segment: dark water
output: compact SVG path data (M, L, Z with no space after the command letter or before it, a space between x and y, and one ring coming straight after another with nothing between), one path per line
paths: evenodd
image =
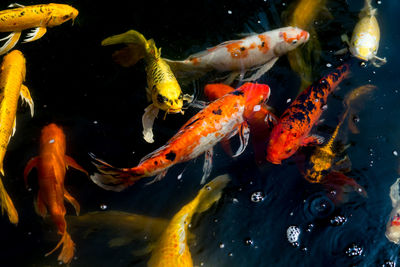
M149 38L154 38L164 57L182 59L193 53L227 40L238 38L237 34L251 31L261 32L283 26L280 15L291 2L274 0L212 1L181 2L168 1L114 1L110 2L88 1L64 1L81 11L73 26L69 23L50 29L42 39L28 44L18 44L16 48L23 52L27 60L26 84L30 89L35 105L35 117L30 119L28 107L19 108L17 116L17 130L8 147L4 163L6 175L4 183L20 214L20 221L17 227L10 224L4 215L0 221L1 235L0 266L57 266L58 251L45 259L44 254L51 250L58 241L57 231L34 212L35 174L31 176L32 191L25 190L22 174L26 162L38 153L38 143L41 127L53 121L63 126L67 139L67 153L91 173L95 170L88 156L89 151L117 166L133 166L145 155L163 145L197 110L191 108L183 115L169 115L166 120L157 119L155 126L155 143L149 145L142 139L141 117L146 106L144 66L141 62L131 68L123 68L112 62L111 55L116 47L101 47L100 42L106 37L134 28ZM341 110L341 99L349 90L370 82L378 87L359 114L359 135L353 135L345 129L342 133L352 145L347 151L352 163L352 171L349 175L367 190L368 199L352 193L343 205L336 207L326 198L322 186L307 183L301 175L293 157L276 166L268 163L258 166L254 163L251 145L239 158L231 159L217 144L211 178L224 173L231 173L232 180L218 204L198 218L192 228L197 243L190 248L196 266L391 266L398 261L399 248L387 240L383 232L392 206L388 195L390 185L396 180L399 161L393 151L400 151L398 118L400 114L399 103L399 58L397 49L400 38L398 13L400 2L384 0L372 4L379 9L378 19L381 27L381 40L378 55L389 60L382 68L356 66L351 76L328 101L328 109L323 115L325 127L334 128ZM78 171L68 170L65 187L81 204L81 214L101 210L101 205L106 205L108 210L120 210L134 213L170 218L197 193L202 174L203 156L196 160L173 166L163 180L148 186L143 182L119 193L102 190ZM132 256L131 252L138 247L133 243L123 248L109 248L107 243L112 236L104 232L98 232L86 237L78 231L71 233L76 245L75 257L70 266L144 266L148 258ZM318 76L328 73L327 62L336 65L337 58L330 53L344 47L339 36L346 31L350 35L363 1L333 1L326 1L333 18L317 25L316 29L321 39L322 58L318 66L314 66ZM287 106L286 99L295 97L300 83L299 79L290 68L286 57L282 57L277 63L261 80L271 86L272 92L269 103L279 116ZM301 233L298 246L292 246L286 238L286 229L292 225L300 228ZM262 202L251 202L253 192L261 192L266 195ZM318 211L318 201L324 202L328 208ZM203 79L197 82L197 88L202 88L207 81ZM345 224L334 223L341 218L345 220ZM4 10L9 3L1 3L0 7ZM38 4L31 0L20 4ZM68 206L68 213L73 214L72 208ZM183 90L192 90L189 85ZM176 179L183 172L182 179Z

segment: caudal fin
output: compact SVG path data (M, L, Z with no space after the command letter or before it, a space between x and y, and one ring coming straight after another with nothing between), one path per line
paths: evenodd
M1 210L3 215L5 210L11 223L15 224L15 226L18 222L18 214L11 199L8 194L3 184L1 178L0 181L0 196Z
M67 263L71 262L71 261L73 257L75 248L75 244L72 240L69 234L65 231L61 239L54 249L44 255L47 256L51 254L56 250L62 245L62 250L58 257L58 260L63 262L67 264Z
M200 213L205 211L209 209L213 204L219 200L222 194L222 191L230 180L229 175L225 174L226 175L222 175L215 178L204 186L199 192L194 201L198 200L198 205L196 209L195 208L195 212Z
M105 39L101 42L101 46L105 46L119 44L126 44L127 47L117 51L113 54L113 60L125 67L131 66L144 57L149 48L149 44L145 37L140 33L134 30L129 30L127 32L109 37Z
M194 64L191 60L172 60L164 58L163 58L165 61L170 67L175 76L177 77L180 82L184 83L188 83L201 77L213 69L210 68L202 65L198 65Z
M99 172L94 174L90 176L90 179L96 184L105 190L109 190L119 192L123 190L129 186L135 183L135 182L143 177L143 175L135 172L117 168L97 158L92 154L88 154L92 157L93 161L92 163L95 165Z

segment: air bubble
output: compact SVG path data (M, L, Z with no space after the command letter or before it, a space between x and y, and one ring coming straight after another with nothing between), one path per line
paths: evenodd
M290 103L291 102L291 98L288 98L286 102L286 103Z
M265 196L265 194L261 191L256 191L258 192L254 192L251 196L251 201L254 202L262 202L264 200Z
M48 142L51 144L55 142L55 141L56 140L52 139Z
M232 11L230 10L228 10L228 14L232 14Z
M330 68L331 66L332 68L332 64L331 63L327 63L326 66Z
M244 243L246 244L244 245L252 246L254 243L252 239L250 238L245 238Z
M299 227L295 226L289 226L287 230L287 240L292 244L297 243L298 240L300 235L300 231Z
M395 149L393 152L393 155L397 157L398 155L398 153Z
M219 245L219 249L220 247L221 249L225 247L224 243L220 243Z
M347 222L347 218L344 216L338 215L334 217L330 220L331 225L336 226L340 226L346 223Z
M357 244L352 244L351 246L347 248L345 252L348 257L353 257L362 255L363 251L363 248L358 246Z
M231 252L227 254L229 255L228 256L232 257L233 255L233 253Z
M96 121L93 121L94 124L98 124L98 121L94 120Z
M101 204L100 207L101 210L106 210L108 208L107 205L103 204Z

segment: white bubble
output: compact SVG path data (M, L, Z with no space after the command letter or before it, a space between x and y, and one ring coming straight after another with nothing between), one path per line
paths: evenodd
M52 139L48 142L51 144L55 142L55 141L56 140Z
M219 246L220 248L224 248L226 246L222 243L220 243Z
M377 3L378 5L382 4L382 1L378 0Z
M232 14L232 11L230 10L228 10L228 14Z
M397 157L398 155L398 153L395 149L393 152L393 155Z
M96 121L93 121L94 124L98 124L98 121L94 120Z
M328 67L332 67L332 64L331 63L327 63L326 66Z
M291 102L291 98L289 98L286 100L286 104L287 103Z
M254 112L256 112L260 110L261 108L261 106L259 105L255 105L253 109Z
M232 200L233 203L239 203L238 199L234 198Z
M103 204L101 204L100 207L101 210L106 210L108 208L107 205Z
M300 229L296 226L289 226L287 230L287 238L289 242L293 244L299 240L300 233Z

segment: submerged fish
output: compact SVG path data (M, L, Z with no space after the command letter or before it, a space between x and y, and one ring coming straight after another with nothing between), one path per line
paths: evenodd
M380 38L380 30L378 22L376 18L377 10L373 8L371 4L371 0L365 0L364 8L360 11L359 16L360 19L354 28L352 36L349 43L347 35L342 35L342 39L348 44L351 54L356 57L362 60L366 61L370 61L375 67L379 67L386 63L386 58L380 58L376 55L378 50Z
M303 29L309 32L311 37L309 41L302 47L289 52L287 56L291 67L301 78L301 84L299 92L301 92L311 84L314 78L313 75L313 66L318 64L321 52L321 46L314 25L314 23L317 17L322 15L322 13L327 14L326 17L332 18L326 7L326 0L299 0L293 2L286 11L282 14L287 25L295 26Z
M128 168L116 168L98 159L92 155L99 173L92 174L90 178L98 185L107 190L120 191L133 184L137 181L145 177L156 176L155 180L161 180L166 174L167 170L175 164L188 161L195 158L204 153L205 157L203 171L202 184L210 174L212 165L213 147L219 142L224 139L226 140L238 133L241 141L241 145L234 156L240 155L244 150L247 145L249 134L249 130L246 118L250 116L253 111L254 107L263 103L268 100L271 91L267 85L246 83L233 92L222 97L211 103L194 116L182 126L180 130L163 146L143 158L136 167Z
M42 37L46 32L48 27L57 26L71 19L74 20L78 14L78 10L68 5L51 3L49 4L44 4L28 6L24 6L19 4L13 4L9 5L10 9L0 11L0 32L12 32L10 35L0 40L1 41L7 40L4 45L0 49L0 55L6 53L14 47L18 41L21 35L21 31L28 29L33 29L31 33L27 34L27 38L23 42L29 42L34 41Z
M158 114L160 109L167 113L183 113L182 109L184 100L190 100L190 97L183 94L180 86L169 66L161 56L161 50L156 47L153 39L148 40L140 33L132 29L127 32L109 37L102 41L103 46L118 44L122 43L128 45L123 49L115 52L113 56L115 61L126 67L134 65L138 61L143 58L146 64L147 82L147 97L153 101L146 109L142 119L143 127L143 136L146 141L150 143L154 143L152 128L154 121Z
M1 92L0 93L0 123L1 127L0 136L0 173L4 176L3 160L10 140L16 129L16 113L19 96L30 105L31 114L33 117L34 109L34 105L28 89L23 83L25 80L26 68L25 59L22 53L18 50L14 50L4 56L1 66L0 83ZM1 181L0 193L1 205L2 211L6 211L11 222L15 224L18 222L18 214Z
M62 245L62 251L57 259L68 264L72 259L74 252L75 245L67 231L67 225L64 217L66 213L64 202L64 198L74 206L77 215L79 215L80 209L80 204L64 189L64 181L67 167L72 167L86 174L88 173L70 157L65 154L66 149L65 136L62 130L55 124L49 124L42 129L40 140L40 149L39 156L32 158L27 164L24 170L24 178L26 185L29 172L36 167L38 170L38 178L39 190L35 204L35 210L40 216L45 217L49 211L52 220L57 225L58 233L62 238L53 250L46 254L46 256L52 253Z
M181 61L165 59L178 78L192 76L196 78L203 75L208 72L215 70L220 72L229 71L233 72L226 81L225 83L229 84L233 82L240 73L243 72L258 70L251 76L243 81L254 81L258 79L272 67L279 58L279 57L296 48L309 40L309 33L301 29L293 27L285 27L266 32L249 36L239 40L233 40L227 41L216 46L190 56L186 59Z
M250 135L254 150L256 162L259 164L265 162L265 148L268 142L269 138L269 134L274 125L276 124L277 120L276 116L270 111L271 108L265 104L254 106L253 111L248 117L247 120L251 132ZM204 89L204 93L209 101L215 100L225 95L225 94L233 92L236 89L224 84L220 83L218 84L207 84ZM231 155L233 154L230 146L229 141L225 142L221 141L221 144L226 152Z
M396 244L400 244L400 193L399 188L400 178L398 178L395 182L390 188L390 194L389 194L392 204L393 209L392 210L388 221L386 227L386 232L385 234L389 241L390 241Z
M350 70L348 64L343 64L332 72L313 84L301 93L292 103L281 116L276 126L272 129L269 142L267 148L267 160L275 164L280 164L283 159L286 159L295 154L299 147L314 144L321 144L324 138L314 135L310 135L310 131L321 116L330 94L338 85L342 80L348 76Z

